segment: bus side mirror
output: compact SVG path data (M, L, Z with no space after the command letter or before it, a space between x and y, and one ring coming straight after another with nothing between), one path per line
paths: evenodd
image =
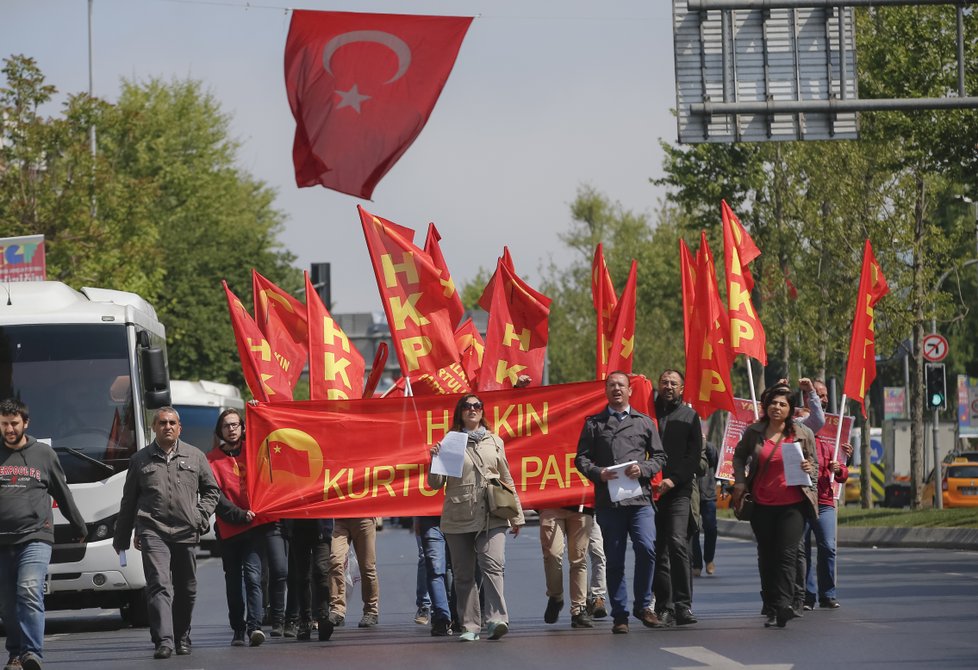
M140 350L142 370L144 402L148 409L157 409L170 405L171 401L167 367L163 351L160 347L147 347Z

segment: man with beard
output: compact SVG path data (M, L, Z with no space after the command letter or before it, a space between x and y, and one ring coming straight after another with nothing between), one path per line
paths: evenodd
M74 502L57 456L51 447L26 434L29 423L29 410L25 404L15 399L0 401L0 430L3 436L3 446L0 450L0 576L0 612L5 626L8 657L4 670L41 670L45 615L43 591L54 542L54 529L51 497L56 501L61 512L71 525L76 539L83 542L87 534L85 523Z
M657 504L656 565L654 581L655 605L658 627L693 624L697 622L691 608L692 587L690 553L690 532L691 498L703 447L703 440L700 420L695 411L683 402L684 376L677 370L664 370L660 376L655 406L659 433L666 456Z

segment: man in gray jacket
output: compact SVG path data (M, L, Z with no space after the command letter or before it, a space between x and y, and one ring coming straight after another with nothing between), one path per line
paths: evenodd
M120 552L129 548L131 535L135 526L135 548L140 550L147 581L146 591L151 635L156 648L154 659L168 659L175 649L178 656L191 654L190 627L196 592L196 560L195 549L201 534L209 528L209 518L218 503L220 492L204 454L196 448L179 440L181 426L178 413L171 406L156 410L153 424L156 440L131 458L113 541L114 548Z
M3 444L0 448L0 611L6 630L6 647L9 658L3 670L40 670L44 630L44 604L43 591L54 542L54 529L51 497L56 501L61 512L71 525L73 538L83 542L86 535L86 525L74 503L58 458L50 446L37 441L25 433L29 423L28 407L17 399L0 401L0 430Z

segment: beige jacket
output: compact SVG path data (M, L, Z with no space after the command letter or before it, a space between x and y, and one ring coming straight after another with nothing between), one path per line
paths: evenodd
M427 478L429 487L436 489L446 486L445 497L440 526L443 533L462 533L479 532L492 528L508 526L522 526L525 522L521 507L518 516L509 521L489 514L487 482L482 473L497 474L505 482L516 488L506 458L502 440L490 431L484 437L477 445L470 437L465 450L462 476L458 478L428 473Z

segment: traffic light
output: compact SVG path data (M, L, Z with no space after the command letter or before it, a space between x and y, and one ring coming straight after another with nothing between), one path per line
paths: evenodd
M947 408L945 366L943 363L927 363L925 368L926 388L926 404L928 408L934 410Z

